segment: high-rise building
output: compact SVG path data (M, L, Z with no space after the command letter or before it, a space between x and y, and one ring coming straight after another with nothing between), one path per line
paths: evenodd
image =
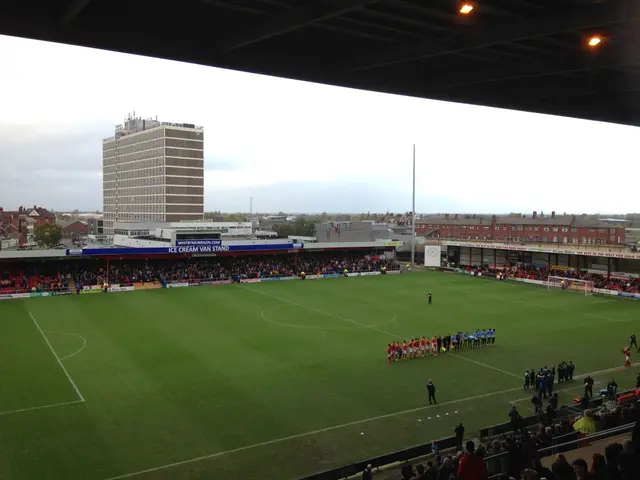
M169 222L184 220L198 220L203 218L204 208L204 128L189 124L161 122L156 119L142 119L134 115L127 118L124 124L115 126L115 136L103 139L103 180L104 234L114 235L114 222L144 221Z

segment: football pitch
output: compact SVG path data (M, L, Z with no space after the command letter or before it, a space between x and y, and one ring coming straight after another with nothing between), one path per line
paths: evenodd
M524 370L573 360L578 381L558 386L562 405L581 392L580 374L593 373L599 388L614 376L621 389L634 387L638 366L623 371L621 350L640 320L640 302L546 290L540 287L447 274L418 272L404 275L245 284L5 301L0 302L0 479L166 480L171 479L290 479L452 435L457 422L464 422L469 437L484 426L504 422L512 401L526 414L531 412L530 396L521 389ZM479 329L496 328L496 345L387 365L386 348L390 341ZM439 406L428 406L425 384L431 378L436 385ZM433 292L434 304L427 306L425 292Z

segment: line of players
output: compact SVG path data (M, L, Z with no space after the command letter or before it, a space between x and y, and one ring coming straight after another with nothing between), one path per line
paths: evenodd
M449 351L458 351L467 348L479 348L495 344L495 329L488 329L486 330L478 330L470 335L466 332L459 332L453 335L449 334L445 336L435 336L431 339L424 337L411 339L410 341L398 341L388 344L387 351L388 363L415 358L421 358L432 355L437 356L440 352L445 353Z

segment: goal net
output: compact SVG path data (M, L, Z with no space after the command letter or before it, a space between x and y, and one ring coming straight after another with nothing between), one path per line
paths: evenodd
M593 295L594 282L589 280L584 280L574 279L556 276L548 276L547 283L548 290L557 289L566 291L577 292L586 295Z

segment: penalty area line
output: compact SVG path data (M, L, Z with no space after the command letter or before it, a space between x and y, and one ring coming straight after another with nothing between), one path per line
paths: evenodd
M443 406L456 404L523 390L520 387L492 392L449 401L434 405L427 405L410 409L377 416L306 432L270 440L233 449L175 462L134 472L112 477L104 480L121 480L169 469L216 458L257 448L276 444L332 431L344 428L384 419L405 415Z
M64 406L84 403L84 400L74 400L76 401L65 402L33 407L20 409L0 412L0 416L34 411L47 409Z
M58 355L57 354L40 326L31 312L29 311L29 315L54 357L67 378L68 381L75 391L81 402L85 402L85 398L80 391Z

